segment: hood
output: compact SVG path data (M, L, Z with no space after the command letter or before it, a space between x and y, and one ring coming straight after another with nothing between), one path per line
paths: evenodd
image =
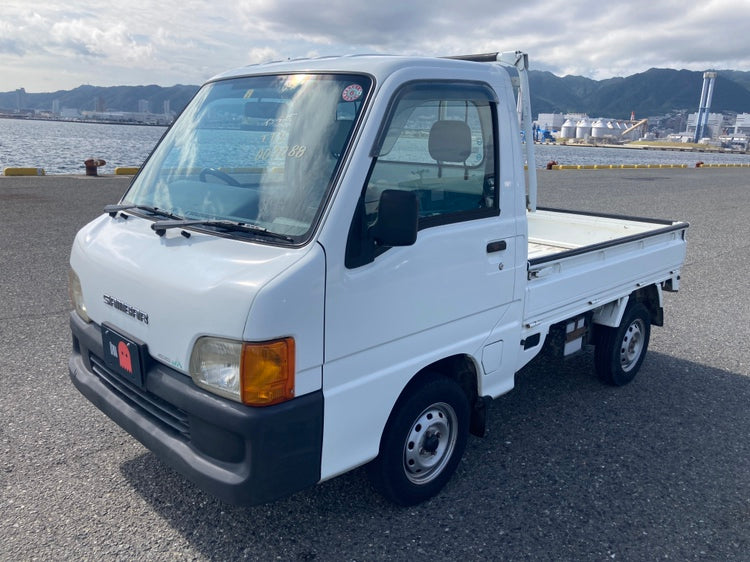
M90 317L96 323L108 322L116 329L146 343L152 356L180 371L187 373L190 354L195 340L204 335L240 340L254 299L263 286L301 259L310 250L306 248L287 248L233 239L192 231L189 238L182 236L179 229L169 230L161 238L150 228L152 221L134 216L113 218L104 214L77 233L71 254L71 266L80 278L85 303Z

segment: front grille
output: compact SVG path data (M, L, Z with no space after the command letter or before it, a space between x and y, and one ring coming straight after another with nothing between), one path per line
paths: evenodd
M107 367L101 359L91 353L90 360L93 372L101 381L122 398L140 409L151 418L181 435L186 439L190 439L190 429L188 416L184 411L172 405L144 389L140 388L121 378Z

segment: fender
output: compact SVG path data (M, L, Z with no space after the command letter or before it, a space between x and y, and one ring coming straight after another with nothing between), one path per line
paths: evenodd
M614 328L619 326L625 311L627 305L629 301L629 296L626 296L609 303L595 310L592 319L593 323Z

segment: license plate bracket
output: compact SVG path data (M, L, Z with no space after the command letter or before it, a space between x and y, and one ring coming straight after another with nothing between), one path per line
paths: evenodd
M145 385L145 359L148 355L146 344L128 335L122 333L106 323L101 326L102 333L103 355L104 362L109 369L123 379L141 388Z

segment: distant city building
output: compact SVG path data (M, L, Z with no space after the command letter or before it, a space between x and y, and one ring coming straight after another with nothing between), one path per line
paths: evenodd
M565 122L565 115L561 113L540 113L536 121L537 125L540 129L552 131L553 130L559 130Z
M745 152L747 151L749 142L748 137L745 133L736 133L719 136L718 140L724 148L728 148L734 151Z
M20 88L15 91L16 95L16 110L21 111L27 107L27 94L24 88Z
M76 108L68 108L64 107L60 112L60 116L64 119L75 119L80 118L80 111Z
M53 115L59 115L60 113L60 101L59 99L55 99L52 103L52 111Z
M734 128L734 133L737 134L743 133L746 134L750 134L750 113L741 113L736 116Z
M104 112L96 111L92 112L88 111L83 111L82 116L88 120L112 122L122 122L131 121L130 117L122 112Z
M95 112L100 113L104 113L106 109L106 107L104 99L102 96L97 96L95 100Z
M163 112L165 116L170 116L171 114L170 104L170 100L166 99L163 103Z
M138 101L138 112L141 113L148 113L149 111L149 101L144 99L142 99Z
M724 116L720 113L709 113L706 126L702 136L705 138L716 138L721 134L724 120ZM699 113L695 112L688 115L687 126L686 133L695 133Z
M77 113L73 118L79 118L88 121L98 121L110 123L136 123L152 125L168 125L171 121L170 117L158 114L134 112L112 111L101 112L91 111L82 111L79 116Z

